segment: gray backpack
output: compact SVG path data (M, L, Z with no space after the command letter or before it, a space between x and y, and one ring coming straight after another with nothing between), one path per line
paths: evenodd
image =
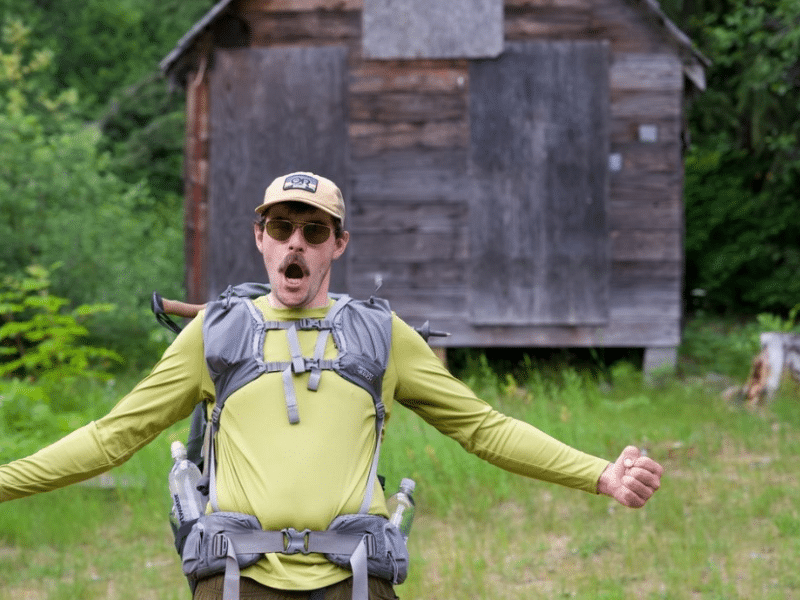
M207 304L203 332L206 362L216 390L216 399L205 444L204 456L209 458L203 469L209 480L209 500L214 511L220 510L216 501L214 453L214 439L219 428L220 416L229 395L264 373L278 372L282 374L287 417L290 423L297 424L300 419L294 387L294 375L311 372L307 389L317 391L323 370L332 370L348 381L365 389L371 395L375 407L377 440L368 483L359 513L366 513L370 506L379 456L379 445L385 417L385 411L381 395L383 377L388 361L391 345L392 314L388 302L373 297L368 301L356 301L345 295L332 296L336 300L324 319L303 319L292 321L266 321L250 299L252 294L264 288L253 288L252 283L236 288L229 288L220 300ZM263 357L264 338L269 330L286 330L292 360L284 362L265 361ZM313 357L302 357L297 332L301 330L315 330L319 332ZM330 335L340 353L336 359L326 360L323 355Z
M183 559L183 567L191 586L197 580L219 572L225 572L224 599L238 599L239 569L256 563L265 552L296 553L322 552L333 563L353 570L353 600L367 600L367 575L375 575L399 584L406 578L409 557L400 531L382 517L367 514L375 485L385 411L381 396L383 378L391 347L392 314L387 301L372 297L369 301L356 301L345 295L331 295L335 302L324 319L306 319L284 322L265 321L251 299L270 293L267 285L250 283L228 288L220 299L207 305L203 329L206 362L216 389L216 399L209 427L206 426L205 407L200 404L194 413L188 444L190 458L203 466L205 492L214 512L176 531L176 546ZM264 373L279 371L282 375L287 417L291 424L299 423L301 417L296 401L294 375L310 372L308 389L317 391L323 370L330 370L367 391L373 399L376 416L376 442L364 496L358 514L337 516L326 531L296 531L290 528L279 531L263 531L255 516L220 512L216 497L215 464L215 441L226 399L235 391ZM265 361L263 357L264 337L269 330L286 330L292 360L282 362ZM303 357L298 340L297 330L319 330L313 357ZM164 313L159 298L154 294L152 307L159 321L174 331L180 330ZM333 336L339 355L334 359L323 359L329 336ZM447 335L430 330L427 322L416 330L427 340L429 335Z

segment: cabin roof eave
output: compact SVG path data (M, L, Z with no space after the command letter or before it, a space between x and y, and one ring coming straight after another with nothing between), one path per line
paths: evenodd
M196 23L183 36L172 50L160 61L159 66L162 73L167 77L171 77L174 68L183 54L188 50L199 36L226 10L233 0L220 0Z
M660 25L665 29L678 45L682 51L685 75L700 91L704 91L706 86L705 69L713 63L696 48L689 37L663 12L658 0L639 0L648 10ZM201 34L226 10L233 0L219 0L178 42L174 48L160 61L159 66L162 73L169 79L175 79L174 69L182 56L194 43Z

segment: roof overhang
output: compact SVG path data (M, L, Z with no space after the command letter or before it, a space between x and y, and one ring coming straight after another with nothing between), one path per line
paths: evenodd
M658 0L639 0L676 43L680 51L684 67L683 72L687 79L700 91L704 91L706 87L705 69L711 65L711 61L695 48L691 40L662 10ZM220 0L181 38L177 44L162 60L159 64L162 73L170 79L176 79L173 72L181 57L207 28L226 10L233 0Z
M220 0L182 37L174 48L163 58L159 64L160 69L165 76L170 77L173 69L185 51L187 51L199 36L226 10L233 0Z
M662 10L658 0L641 0L657 21L662 26L678 45L682 59L684 76L700 91L704 91L706 87L705 69L713 63L695 47L691 40Z

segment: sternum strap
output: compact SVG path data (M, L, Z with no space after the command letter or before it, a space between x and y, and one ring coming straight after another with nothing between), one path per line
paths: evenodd
M330 334L330 330L323 327L322 322L320 322L318 334L313 358L307 359L302 354L298 337L296 324L292 323L286 330L286 335L292 361L288 363L277 363L277 366L281 366L285 400L289 421L292 425L299 423L299 413L293 379L293 374L303 373L307 371L311 371L307 388L311 391L317 391L321 377L322 369L333 369L336 361L328 361L324 360L325 351ZM268 370L270 365L266 363Z

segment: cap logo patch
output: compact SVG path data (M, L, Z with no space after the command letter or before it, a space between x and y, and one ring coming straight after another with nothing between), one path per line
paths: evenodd
M299 174L292 174L294 175L287 176L284 182L283 190L287 190L296 189L306 191L312 193L316 192L318 185L318 180L315 178L307 175Z

